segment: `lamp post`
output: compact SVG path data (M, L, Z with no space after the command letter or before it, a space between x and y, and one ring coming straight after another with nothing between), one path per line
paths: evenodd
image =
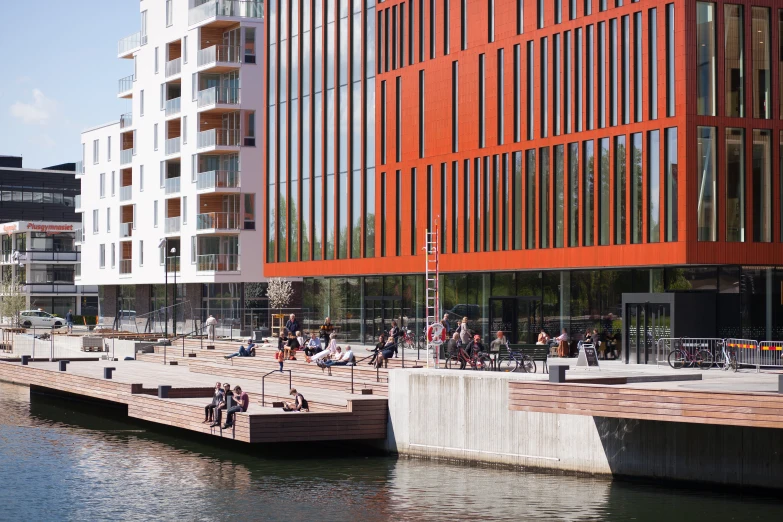
M174 275L174 294L173 299L174 303L173 314L173 336L176 337L176 321L177 311L176 307L177 303L177 284L176 279L178 266L175 266ZM177 252L175 247L173 247L169 250L173 258Z
M167 281L168 273L168 257L167 253L168 249L168 238L162 238L159 243L158 248L163 249L164 257L164 289L165 293L164 316L164 334L167 339L168 337L168 279Z

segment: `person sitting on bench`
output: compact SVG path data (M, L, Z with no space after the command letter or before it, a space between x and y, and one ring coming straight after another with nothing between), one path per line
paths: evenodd
M368 365L373 365L375 362L379 354L383 349L385 345L385 338L383 334L381 334L378 339L378 344L376 344L374 348L367 348L367 350L373 352L373 354Z
M205 418L203 423L209 423L213 422L215 408L223 401L224 393L220 382L217 382L216 384L212 401L205 407Z
M395 342L394 343L394 338L390 336L387 340L381 351L378 355L376 363L376 367L380 367L385 365L388 366L387 360L395 356L397 350L397 346Z
M327 361L325 364L326 367L337 366L345 366L350 363L355 362L354 355L350 346L347 346L345 351L341 355L338 359L334 360Z
M223 357L226 359L237 357L254 357L256 354L255 344L252 338L249 337L247 347L241 346L238 352Z
M307 343L304 348L305 356L311 357L321 351L321 342L314 331L313 333L312 331L310 340Z
M223 386L224 393L220 403L214 408L214 421L209 427L216 427L220 425L221 417L221 410L225 410L227 407L228 398L234 396L229 383L225 383Z
M295 397L295 402L285 402L283 408L284 411L289 412L300 412L304 411L309 412L309 405L307 401L302 394L297 392L296 388L292 388L289 394Z
M226 422L222 427L222 429L227 429L233 427L236 412L246 412L249 405L249 396L245 391L244 393L239 385L234 388L234 396L238 398L238 402L235 402L234 405L226 410ZM220 414L219 412L217 422L220 423Z

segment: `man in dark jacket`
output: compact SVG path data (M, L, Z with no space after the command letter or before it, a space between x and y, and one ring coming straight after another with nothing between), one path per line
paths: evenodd
M289 319L285 324L285 328L289 333L294 333L301 330L300 326L298 322L295 317L295 314L291 313Z

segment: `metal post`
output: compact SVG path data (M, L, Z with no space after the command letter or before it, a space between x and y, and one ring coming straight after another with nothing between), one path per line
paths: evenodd
M176 307L177 303L177 281L176 283L177 273L175 268L174 275L174 283L173 308L172 312L173 316L173 325L172 323L173 331L173 337L176 337L176 331L177 311ZM184 355L184 344L183 345L183 357ZM182 342L184 343L184 337Z
M165 239L164 254L164 267L165 281L164 285L165 295L164 316L165 320L164 329L164 336L168 339L168 278L167 280L168 272L168 238ZM164 362L165 365L165 359Z
M33 327L33 337L32 356L33 360L35 357L35 345L36 333L36 329L37 328Z
M112 337L112 359L116 358L115 357L115 351L114 347L115 341L115 337Z
M351 366L351 394L354 394L354 366Z
M50 337L50 361L54 361L54 327L51 328Z

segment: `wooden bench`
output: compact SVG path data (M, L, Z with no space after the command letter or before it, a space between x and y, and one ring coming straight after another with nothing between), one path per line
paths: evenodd
M548 373L549 345L527 344L509 344L508 350L501 350L501 356L507 355L509 351L529 356L534 361L543 361L543 372Z

